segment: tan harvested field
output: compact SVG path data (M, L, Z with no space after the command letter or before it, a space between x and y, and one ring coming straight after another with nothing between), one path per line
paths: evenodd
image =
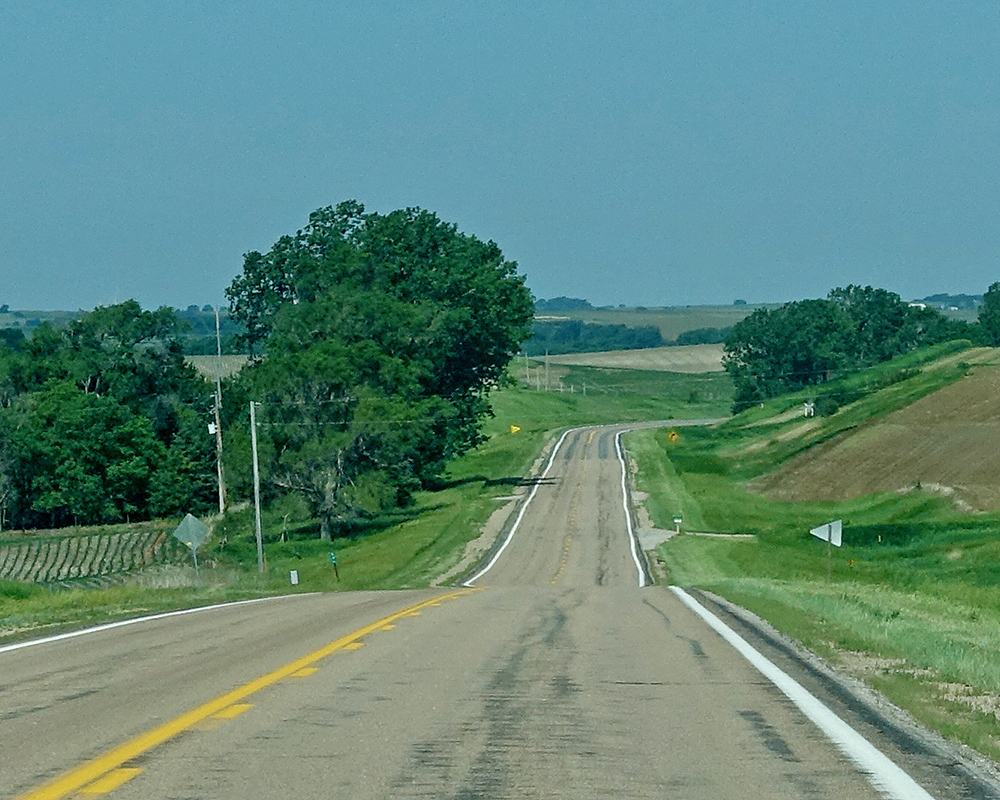
M218 366L218 357L211 355L191 355L184 358L204 377L209 380L215 380ZM249 357L245 355L223 355L221 359L221 377L228 378L233 376L249 363Z
M786 463L781 469L755 480L750 488L775 500L844 499L881 491L933 491L951 498L959 508L969 511L1000 510L1000 367L992 354L993 363L976 366L971 374L897 412L815 447Z
M549 356L550 363L562 365L689 373L721 372L723 345L719 344L682 346L589 353L579 353Z

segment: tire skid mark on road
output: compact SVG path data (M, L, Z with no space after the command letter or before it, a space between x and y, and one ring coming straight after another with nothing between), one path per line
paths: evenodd
M438 606L443 602L468 595L476 589L462 589L412 605L365 626L279 668L232 690L168 722L158 726L103 754L72 769L36 788L18 796L14 800L59 800L75 794L90 796L106 794L142 772L133 762L167 741L212 719L224 720L238 716L252 706L241 701L285 679L295 676L338 651L356 649L364 645L362 639L369 634L381 630L405 617L419 615L422 609Z
M537 785L540 776L562 771L566 796L573 796L574 760L595 759L596 754L587 755L598 733L593 721L588 719L579 699L585 688L576 683L571 672L575 649L569 626L573 610L584 602L579 592L561 592L557 603L536 605L524 617L516 637L499 650L486 669L483 689L476 694L478 712L435 729L432 737L411 744L408 763L394 779L391 794L400 800L415 798L501 798L538 796ZM558 754L571 753L569 765Z

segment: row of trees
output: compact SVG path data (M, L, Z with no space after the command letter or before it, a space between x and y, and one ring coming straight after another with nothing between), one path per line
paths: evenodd
M145 312L134 300L88 313L61 330L43 323L29 339L10 338L0 345L0 523L21 527L113 522L206 510L212 503L214 448L206 429L211 400L210 388L184 361L177 339L179 321L171 308Z
M662 346L666 344L659 329L652 325L632 327L620 324L587 323L573 319L552 321L536 321L532 326L531 337L524 345L524 352L530 356L539 356L547 353L554 354L649 348Z
M792 302L774 309L759 309L735 325L726 338L723 363L735 383L734 413L770 397L824 382L838 372L870 366L923 346L949 340L964 339L985 343L991 338L986 326L950 320L934 309L909 305L894 293L882 289L850 285L830 292L827 298ZM1000 344L1000 284L995 284L984 299L982 315L995 306L998 310L997 340Z
M537 357L547 353L554 354L640 349L677 345L716 344L723 342L732 328L701 328L684 331L673 341L664 339L659 328L653 325L631 326L620 324L589 323L578 320L536 320L531 329L531 337L522 347L528 356Z

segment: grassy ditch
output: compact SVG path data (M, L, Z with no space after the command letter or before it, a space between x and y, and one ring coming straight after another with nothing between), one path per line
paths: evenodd
M886 365L881 370L851 377L855 386L867 387L832 416L808 421L787 412L793 401L782 400L734 418L713 429L683 430L673 442L664 431L637 431L628 436L627 445L638 466L637 487L650 496L646 504L655 525L669 529L671 516L681 513L686 531L756 534L750 539L683 535L663 544L656 553L663 578L677 584L705 588L750 609L846 672L864 680L931 727L1000 761L1000 513L961 513L946 495L922 489L874 494L837 501L782 503L748 491L748 482L798 452L886 414L953 381L971 367L961 361L976 354L939 352L934 362ZM808 533L810 528L836 518L844 520L844 547L832 549ZM900 380L884 380L894 369L907 371Z

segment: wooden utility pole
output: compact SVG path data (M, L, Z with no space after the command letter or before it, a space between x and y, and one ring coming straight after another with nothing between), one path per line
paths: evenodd
M255 408L256 403L251 400L250 405L251 438L254 491L255 525L257 552L259 572L264 573L260 500L260 483L257 438L257 429Z
M217 451L217 465L219 514L225 513L227 501L223 461L223 443L221 425L222 387L221 386L222 360L219 309L216 305L215 311L217 346L216 392L215 397L214 419Z

